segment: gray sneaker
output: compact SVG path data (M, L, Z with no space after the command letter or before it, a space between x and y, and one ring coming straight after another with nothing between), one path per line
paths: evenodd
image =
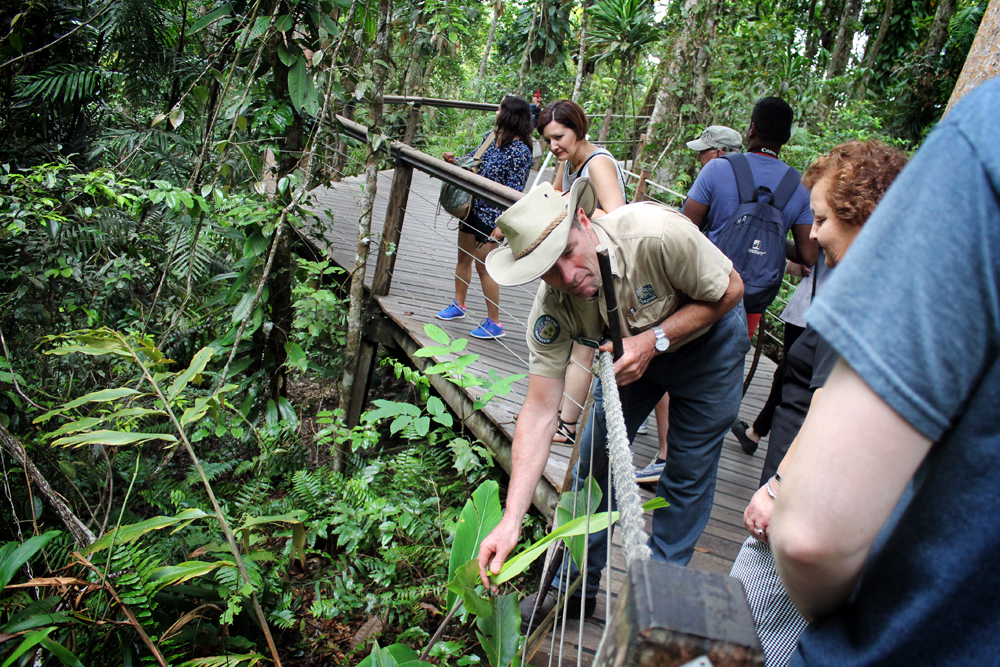
M665 463L658 463L655 459L644 468L640 470L636 470L636 482L640 484L649 483L657 483L665 468Z

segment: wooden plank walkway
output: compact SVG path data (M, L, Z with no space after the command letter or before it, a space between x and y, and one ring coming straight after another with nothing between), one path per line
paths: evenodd
M468 318L444 323L433 316L450 303L453 295L457 241L456 220L443 211L436 212L440 182L419 171L414 172L390 295L379 300L382 309L419 344L430 344L422 329L428 321L442 327L453 338L469 338L467 350L481 355L471 369L484 375L492 368L502 375L526 373L528 352L525 340L526 321L538 284L501 289L500 308L506 336L499 340L477 340L468 334L485 315L485 301L474 274L467 302ZM766 438L754 456L746 456L730 433L726 438L720 462L713 512L689 567L727 574L747 534L743 526L742 513L757 487L767 447ZM353 266L361 188L360 178L354 178L314 192L314 209L332 214L332 225L328 236L333 260L344 268ZM741 418L751 423L766 401L775 365L768 358L762 357L753 381L740 409ZM521 380L507 397L495 399L484 411L512 439L514 430L513 416L525 397L527 380ZM595 618L584 623L582 665L589 665L597 648L607 612L606 597L603 589ZM557 490L562 488L571 448L554 446L544 474ZM379 176L372 228L373 235L381 232L393 171L382 171ZM653 418L649 434L638 436L633 446L633 461L642 468L657 454L657 440ZM562 652L564 666L577 664L577 622L568 623ZM612 607L626 572L620 550L614 550L611 562ZM536 665L548 664L549 641L531 662ZM373 252L369 264L369 276L376 260ZM752 359L752 349L745 362L748 370ZM649 488L645 488L644 500L652 496Z

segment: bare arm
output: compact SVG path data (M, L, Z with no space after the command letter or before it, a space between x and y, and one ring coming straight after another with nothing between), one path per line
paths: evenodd
M563 390L564 381L533 374L529 378L527 395L518 418L512 448L511 474L504 514L500 524L483 540L478 557L483 584L489 588L488 574L499 572L507 556L517 543L524 517L531 503L534 491L543 473L557 425L558 412Z
M614 160L602 154L590 161L588 169L588 176L595 188L602 209L608 214L626 203L622 194L617 171Z
M659 325L670 340L680 340L697 331L711 325L735 307L743 297L743 282L734 268L729 275L729 284L720 299L716 302L702 301L692 301L681 307ZM623 340L624 354L615 364L614 368L619 385L627 385L639 379L656 353L654 348L655 334L651 329ZM607 343L599 349L611 351L611 343Z
M780 494L774 509L771 540L781 579L794 603L810 622L832 610L850 595L875 539L932 444L885 403L842 359L827 380L821 400L811 409L790 451Z
M797 224L792 226L792 234L795 242L789 242L786 238L786 258L799 264L810 267L815 265L818 257L818 242L810 238L811 225Z
M561 192L563 183L563 174L566 168L567 160L559 160L555 169L552 181L553 188L557 191Z
M701 229L705 216L708 214L709 206L698 202L688 196L683 208L683 214L687 217L697 226Z

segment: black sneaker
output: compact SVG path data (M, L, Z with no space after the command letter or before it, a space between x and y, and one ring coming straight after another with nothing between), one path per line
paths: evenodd
M531 629L537 628L540 622L546 618L556 604L558 595L557 589L550 587L544 598L535 612L534 621ZM533 593L519 603L519 608L521 615L521 634L527 634L528 626L538 593ZM571 596L566 604L568 619L578 619L580 614L580 596ZM596 598L586 598L584 605L584 618L591 618L595 613L597 602Z
M743 451L748 455L752 455L756 452L759 443L756 443L745 434L749 427L747 423L740 420L736 420L731 427L731 431L740 444Z

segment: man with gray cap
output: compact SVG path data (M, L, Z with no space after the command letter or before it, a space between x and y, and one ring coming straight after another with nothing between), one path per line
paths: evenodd
M725 126L714 125L706 128L699 138L686 143L688 148L697 152L697 159L703 168L710 160L732 153L738 153L742 151L742 138L738 131Z
M790 140L793 120L793 109L778 97L765 97L757 102L751 114L745 163L748 167L754 188L770 192L773 199L790 167L778 157L781 149ZM735 170L737 166L727 160L703 160L699 152L703 167L691 189L683 208L683 214L705 231L712 243L720 243L720 233L742 204ZM809 237L813 219L809 204L809 194L799 183L781 209L783 224L780 234L782 240L790 229L795 242L785 242L785 257L794 262L810 267L814 265L818 254L818 244ZM765 309L758 308L746 315L750 325L748 333L752 337ZM710 142L699 140L688 143L688 148L701 151L701 146L710 146Z
M629 440L666 391L671 395L668 462L656 491L670 506L655 511L650 542L654 558L683 565L688 562L711 511L723 437L739 410L744 357L749 348L741 302L743 285L731 262L677 211L651 202L627 205L592 221L595 193L588 179L580 178L565 199L547 184L535 188L496 220L509 244L490 253L485 264L492 277L501 285L520 285L541 278L528 323L529 385L513 439L511 479L503 519L483 542L478 557L484 584L489 570L497 573L518 540L522 521L546 463L555 429L565 373L574 340L595 347L605 336L607 313L597 255L598 246L608 247L623 336L624 354L615 364ZM578 489L590 473L603 488L607 481L607 433L602 388L599 382L594 392L594 410L581 437L575 479ZM607 554L607 536L605 531L590 536L585 610L592 615ZM541 614L550 609L556 598L547 591ZM600 512L606 507L610 489L604 488ZM570 609L580 609L580 597L570 599Z

